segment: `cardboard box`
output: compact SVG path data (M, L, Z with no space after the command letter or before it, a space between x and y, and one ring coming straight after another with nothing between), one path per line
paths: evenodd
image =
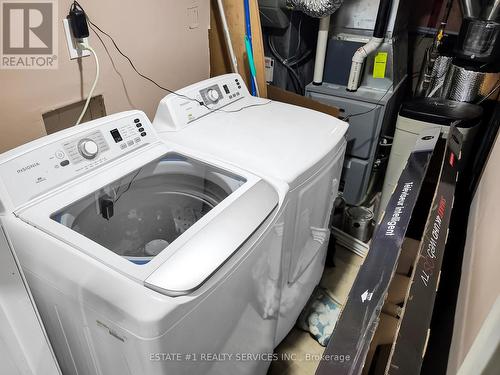
M274 100L318 111L335 117L339 117L340 113L339 109L335 107L327 105L303 96L282 89L268 84L267 89L268 98Z
M373 237L370 250L357 276L346 303L316 373L317 375L346 374L419 374L424 356L447 235L458 172L462 137L459 131L452 127L445 147L436 146L439 139L439 129L430 128L421 134L395 189L382 219L378 224ZM423 207L428 211L422 216ZM334 359L343 358L343 362Z

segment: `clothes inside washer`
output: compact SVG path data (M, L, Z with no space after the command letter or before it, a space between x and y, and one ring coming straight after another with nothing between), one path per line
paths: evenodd
M89 195L53 215L53 219L121 256L137 264L146 264L236 189L245 182L230 175L224 175L219 171L207 170L207 165L200 165L177 159L171 160L162 159L129 174ZM110 215L102 216L99 203L103 199L109 200L112 207Z
M119 255L124 256L133 261L133 257L143 258L155 256L215 206L200 196L188 195L181 191L177 191L164 185L161 192L151 188L139 186L128 192L126 198L120 200L115 204L113 216L108 220L103 218L96 212L95 204L91 203L76 217L72 224L72 229L90 238ZM140 185L147 185L147 181L141 181Z

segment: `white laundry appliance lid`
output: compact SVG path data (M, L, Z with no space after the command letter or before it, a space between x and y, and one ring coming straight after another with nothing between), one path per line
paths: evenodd
M278 194L269 184L253 174L219 163L208 163L177 152L158 139L144 114L135 112L126 116L114 116L112 121L105 119L43 139L9 154L8 158L0 158L0 202L11 200L19 205L13 214L25 222L60 240L60 245L70 251L79 251L98 261L154 290L173 296L187 294L199 287L243 246L273 212L278 204ZM91 159L70 156L83 140L89 140L92 135L99 146L98 156ZM129 148L120 146L136 138L136 124L148 135ZM68 159L58 159L58 150L63 150ZM63 167L60 160L69 160L69 164ZM16 189L20 182L28 186ZM29 168L19 169L23 165L34 165ZM115 135L118 128L120 136Z
M344 137L348 127L347 123L326 114L296 106L250 96L242 83L237 89L239 96L226 100L224 85L231 90L235 90L231 83L238 75L230 74L203 81L178 92L189 97L195 97L197 92L203 93L220 87L220 107L209 106L214 110L209 112L202 106L196 107L196 103L175 95L168 95L160 103L153 124L162 137L171 142L190 148L243 167L255 173L274 177L291 184L312 167L329 155L334 154L343 144ZM187 109L189 111L187 120L182 117Z

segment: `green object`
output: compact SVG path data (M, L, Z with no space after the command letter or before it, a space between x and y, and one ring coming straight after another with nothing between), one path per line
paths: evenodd
M374 61L373 78L385 78L386 73L386 69L388 57L388 53L386 52L378 52L375 57Z
M250 72L252 76L252 77L256 77L256 70L253 55L252 49L249 38L247 37L245 37L245 43L247 54L249 64Z

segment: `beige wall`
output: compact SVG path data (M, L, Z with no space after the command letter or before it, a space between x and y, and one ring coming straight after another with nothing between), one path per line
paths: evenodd
M500 137L498 137L473 200L470 213L462 271L462 277L457 305L454 330L448 369L448 374L456 374L487 316L500 293L500 198L499 194L500 178Z
M132 59L139 70L169 88L176 89L205 78L209 76L208 30L209 24L209 0L105 0L79 0L90 18L105 31L112 35L121 49ZM67 15L71 0L58 0L58 46L59 66L57 70L0 70L0 152L44 135L45 131L42 119L42 113L85 99L94 79L95 65L92 57L84 57L81 72L78 60L69 60L61 19ZM110 58L95 35L91 31L90 44L96 49L101 65L101 76L95 94L102 94L108 114L133 108L144 110L152 120L158 103L166 93L136 74L125 59L119 55L107 38L103 37L118 72L113 69ZM198 24L196 28L189 9L197 6Z

